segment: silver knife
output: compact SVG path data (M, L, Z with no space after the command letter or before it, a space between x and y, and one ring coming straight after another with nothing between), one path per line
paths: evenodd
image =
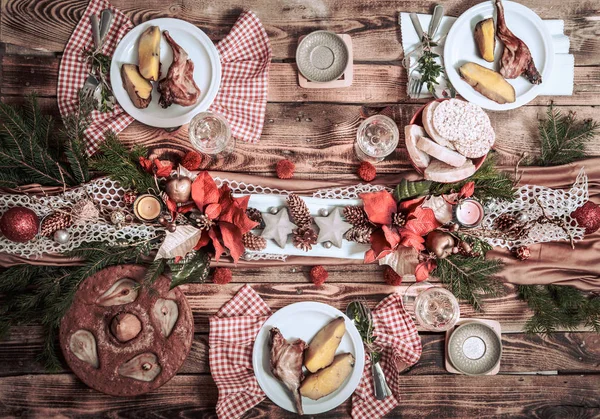
M94 42L95 50L99 49L101 45L100 28L99 20L97 15L96 14L92 14L91 16L90 14L90 20L92 32L93 42Z
M415 14L414 12L409 15L420 41L422 41L424 33L418 17L416 13Z
M108 33L111 27L113 19L113 12L109 9L105 9L101 11L100 24L100 43L103 44Z

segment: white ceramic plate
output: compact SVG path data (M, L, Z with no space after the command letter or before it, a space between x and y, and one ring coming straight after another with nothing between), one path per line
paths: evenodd
M257 335L253 350L253 367L258 383L269 399L279 406L291 412L296 412L291 395L280 381L273 376L270 370L270 360L269 333L272 327L277 327L287 340L302 339L308 343L323 326L338 317L343 316L346 321L346 332L335 354L350 353L355 356L355 364L352 374L339 389L331 394L316 401L302 397L303 410L305 414L318 414L334 409L350 397L360 382L364 367L364 346L358 331L350 319L340 311L326 304L314 302L302 302L289 305L279 310L266 321Z
M468 101L490 110L509 110L525 105L536 97L544 84L549 82L554 60L554 50L551 36L543 22L532 10L520 4L506 0L502 2L505 10L505 18L508 28L529 47L536 67L542 76L542 85L533 85L523 76L508 81L515 89L516 99L514 103L501 105L487 98L476 91L461 78L457 68L467 62L474 62L488 68L498 71L500 67L500 61L504 47L501 41L497 38L494 63L489 63L480 57L473 35L475 26L479 21L491 17L496 17L496 9L493 1L488 1L479 4L469 9L458 18L452 26L445 41L444 56L445 69L451 82L459 94Z
M209 108L217 94L221 80L221 66L218 51L210 39L202 30L187 22L179 19L163 18L148 21L135 27L118 44L112 59L110 76L115 97L126 112L137 120L149 126L165 128L177 127L188 123L194 115ZM194 79L201 91L200 97L195 105L184 107L174 104L164 110L158 103L159 95L157 89L158 83L154 83L151 104L145 109L136 109L123 86L120 70L123 63L138 64L138 42L140 35L150 26L158 26L163 31L168 30L173 40L185 50L194 64ZM165 77L173 59L172 50L165 38L161 35L160 51L161 71L161 78Z

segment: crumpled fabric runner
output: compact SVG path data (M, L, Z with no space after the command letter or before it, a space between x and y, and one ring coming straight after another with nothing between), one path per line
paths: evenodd
M229 34L217 44L222 66L222 76L220 89L209 110L223 114L230 123L233 136L241 141L255 143L259 141L263 126L266 107L269 70L272 52L268 36L258 17L252 11L244 11L237 20ZM57 90L58 105L62 118L76 111L78 104L78 90L82 88L90 70L90 66L83 57L82 52L93 44L91 28L89 17L94 13L99 15L103 9L108 8L114 13L114 20L103 46L103 54L112 55L118 43L134 26L128 17L114 7L106 0L91 0L82 17L66 45L60 65ZM85 134L88 155L94 154L104 139L104 134L108 129L119 133L135 120L117 104L111 112L103 113L94 109L91 116L91 123Z
M237 294L218 311L216 315L210 318L209 341L209 356L210 370L219 392L216 410L219 418L224 419L240 418L244 413L264 400L266 396L258 384L252 366L252 351L255 338L264 322L269 318L272 313L268 306L249 285L244 285ZM360 419L372 419L383 416L397 405L400 397L399 374L402 370L418 361L422 352L421 342L415 324L409 314L405 311L399 294L392 294L381 302L373 311L375 333L379 344L384 348L381 363L390 387L395 395L380 402L374 398L370 365L368 361L361 381L353 397L352 417Z

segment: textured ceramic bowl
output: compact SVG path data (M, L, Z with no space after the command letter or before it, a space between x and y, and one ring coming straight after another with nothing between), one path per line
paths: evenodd
M470 322L457 327L450 337L448 344L448 356L453 366L462 373L468 375L484 375L491 371L497 366L500 361L502 350L502 345L500 337L492 328L485 324L477 322Z
M296 61L298 69L303 76L310 81L323 83L336 80L343 75L348 64L349 58L349 51L343 39L335 33L327 31L315 31L304 37L298 46L296 53Z

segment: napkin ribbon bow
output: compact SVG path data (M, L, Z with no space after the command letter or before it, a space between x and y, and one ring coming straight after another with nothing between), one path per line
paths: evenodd
M209 345L209 360L211 372L218 389L217 416L222 419L232 419L241 417L245 412L264 400L266 396L259 386L252 367L252 351L255 338L263 324L272 313L268 306L249 285L245 285L233 298L222 307L216 315L210 318ZM385 299L373 310L374 328L378 344L382 349L381 365L394 395L382 400L375 399L369 356L365 356L366 364L362 378L352 398L352 418L357 419L372 419L384 416L397 406L400 395L400 374L405 368L414 364L419 360L422 350L421 341L412 318L404 309L400 295L392 294Z
M209 110L223 114L230 123L233 136L244 142L258 143L262 131L266 106L268 77L272 51L267 33L256 15L250 11L244 11L237 20L229 34L217 44L217 49L220 55L222 71L221 84L217 95ZM90 65L83 57L83 52L93 44L90 18L92 14L99 14L104 9L110 9L114 15L113 21L102 48L104 54L112 56L118 43L134 26L129 18L110 4L107 0L91 0L67 44L60 64L57 91L59 109L62 117L77 111L78 103L78 91L82 88L90 70ZM103 113L97 110L92 111L90 124L85 134L88 155L94 154L103 140L106 131L111 130L119 133L135 120L118 105L111 111Z

